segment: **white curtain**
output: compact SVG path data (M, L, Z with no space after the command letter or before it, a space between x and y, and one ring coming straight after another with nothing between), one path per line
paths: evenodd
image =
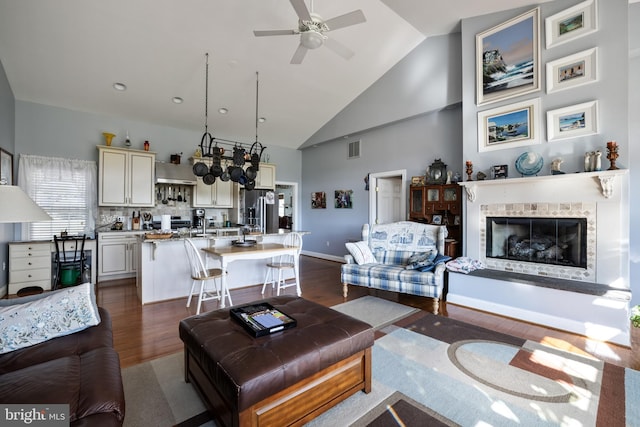
M50 222L30 223L23 232L23 239L52 239L54 235L66 230L70 234L77 234L81 233L93 236L97 214L97 166L95 161L90 161L47 157L32 155L20 155L18 172L18 185L40 206L54 219Z

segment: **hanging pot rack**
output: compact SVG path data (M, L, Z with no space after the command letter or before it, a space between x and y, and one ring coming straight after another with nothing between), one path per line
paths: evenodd
M256 115L255 119L256 139L254 143L250 145L245 143L213 137L208 130L208 70L209 66L208 59L210 54L206 53L205 100L205 129L200 142L200 150L203 158L211 158L213 164L209 167L205 162L198 162L194 164L193 171L195 175L203 178L203 182L208 185L214 184L217 177L226 182L229 178L233 181L245 186L246 190L252 190L255 184L255 179L259 170L259 164L262 158L262 154L266 148L258 140L258 88L259 84L258 77L258 72L256 72ZM227 151L218 144L232 147L233 156L225 155ZM220 165L223 159L232 162L232 166L228 166L226 170ZM241 168L247 161L251 163L245 171Z

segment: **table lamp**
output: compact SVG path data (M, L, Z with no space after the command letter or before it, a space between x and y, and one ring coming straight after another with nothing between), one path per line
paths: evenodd
M0 223L16 223L29 222L50 221L53 219L40 207L18 186L6 185L0 185Z

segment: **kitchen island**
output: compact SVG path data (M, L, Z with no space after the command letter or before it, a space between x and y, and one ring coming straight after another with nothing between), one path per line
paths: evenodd
M136 284L138 296L142 304L187 297L192 283L190 268L184 246L184 238L176 237L168 239L146 239L144 235L139 237L140 253ZM266 271L265 267L267 260L263 259L244 259L227 264L226 286L231 291L243 287L263 284ZM239 236L195 236L191 238L197 248L201 249L215 247L230 247L233 240L237 240ZM246 240L253 239L265 244L275 243L282 244L287 232L271 234L253 235L246 236ZM220 267L220 261L203 253L203 257L207 261L209 268Z

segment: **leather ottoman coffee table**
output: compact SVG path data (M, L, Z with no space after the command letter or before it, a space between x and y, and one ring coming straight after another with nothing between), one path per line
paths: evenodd
M262 300L297 320L297 327L254 339L241 325L230 317L228 308L189 317L180 322L179 333L185 347L185 381L193 383L217 421L224 426L302 425L360 390L369 393L371 389L371 348L374 342L374 332L370 325L331 309L299 297L282 296Z

